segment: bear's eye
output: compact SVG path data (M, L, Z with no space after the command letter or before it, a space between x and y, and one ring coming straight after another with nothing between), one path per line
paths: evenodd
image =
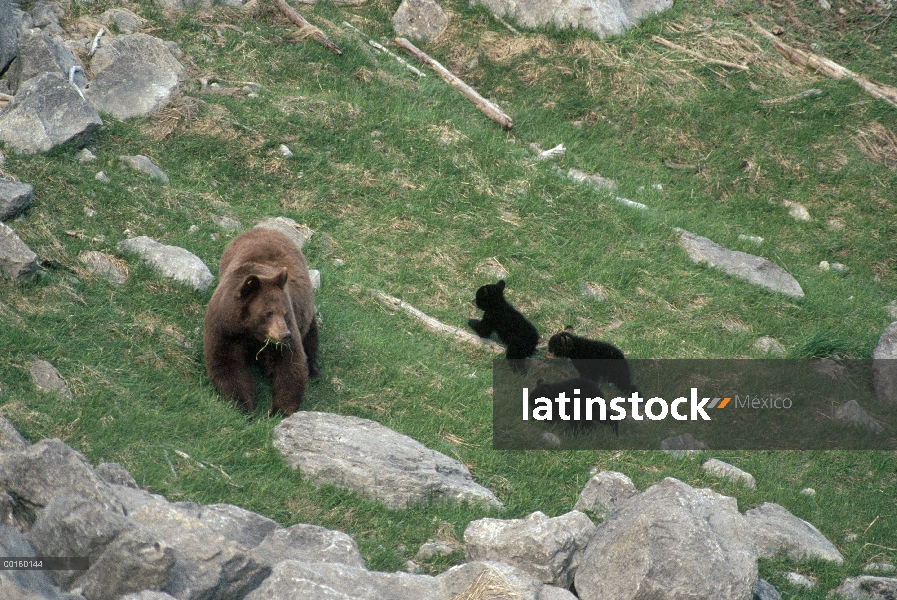
M266 317L269 319L273 317L274 313L273 311L269 311L266 313Z

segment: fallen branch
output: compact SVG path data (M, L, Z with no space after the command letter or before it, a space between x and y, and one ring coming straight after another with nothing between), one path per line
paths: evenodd
M810 69L816 72L820 72L829 77L838 80L846 77L851 79L861 87L867 94L885 101L893 106L897 107L897 88L875 82L869 78L853 72L829 59L790 46L781 41L772 33L750 20L751 25L760 33L771 40L776 51L783 56L799 66Z
M472 88L439 63L420 50L405 38L397 38L393 41L401 48L413 56L422 63L432 68L440 77L468 99L482 112L491 119L499 124L504 130L510 130L513 126L513 120L492 103L481 96Z
M385 53L394 58L398 62L403 65L412 72L422 78L427 76L415 67L411 65L404 59L394 53L368 36L362 31L349 23L344 21L343 26L355 32L367 40L367 41L373 48L379 52Z
M697 52L688 49L658 36L654 35L651 39L656 42L667 47L684 53L697 59L707 63L744 71L750 71L747 66L730 62L707 57Z
M822 91L818 89L809 89L791 96L780 98L759 101L761 104L773 106L780 105L805 98L810 96L821 95Z
M310 37L323 46L338 55L342 55L342 51L330 40L326 36L322 31L308 22L294 9L287 4L286 0L274 0L278 7L291 21L299 27L298 34L303 38Z
M391 296L380 291L371 289L370 292L373 297L390 309L397 310L401 309L424 325L428 330L451 337L457 340L476 345L495 353L505 353L505 347L489 339L482 338L465 330L445 324L427 315L418 309L397 298Z

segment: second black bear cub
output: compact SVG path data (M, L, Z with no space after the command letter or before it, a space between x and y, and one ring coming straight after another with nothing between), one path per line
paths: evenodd
M537 385L530 394L531 400L544 397L553 401L563 392L569 400L578 397L582 399L603 397L601 390L593 381L580 377L552 383L543 382L542 378L538 380ZM592 413L592 420L585 420L585 415L580 415L580 420L575 420L571 417L570 421L565 421L558 417L551 420L556 423L568 423L574 432L580 431L584 428L591 428L597 422L603 422L612 427L615 434L619 436L619 422L608 418L602 421L599 414ZM568 412L568 417L572 412L572 408ZM609 397L604 400L609 401Z
M504 298L505 281L501 280L494 284L486 284L479 288L476 293L474 304L484 312L482 319L469 319L468 324L480 337L487 338L494 332L507 347L506 358L511 360L524 359L534 354L539 337L537 330L531 323Z
M548 352L556 357L569 358L581 376L595 382L606 382L615 386L618 390L627 395L637 391L636 387L632 384L629 366L622 351L614 345L597 340L592 340L574 335L569 328L550 337L548 344Z

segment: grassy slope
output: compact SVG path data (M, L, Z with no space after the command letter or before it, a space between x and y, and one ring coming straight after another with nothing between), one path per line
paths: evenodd
M897 297L894 195L897 151L875 125L894 123L895 109L860 93L855 85L803 74L780 58L745 22L781 23L787 43L818 44L828 57L886 84L897 85L897 30L873 4L845 4L826 14L813 3L679 2L676 8L621 38L603 42L581 33L546 31L515 36L483 11L452 1L450 31L425 49L512 115L514 132L504 133L431 73L420 81L337 25L346 19L375 37L390 35L389 18L397 3L380 0L359 8L303 7L303 12L345 50L339 59L314 43L289 43L290 26L272 11L251 17L231 11L170 17L142 4L136 10L153 21L155 35L179 42L196 77L212 77L225 86L260 83L260 97L201 95L195 82L185 86L188 98L155 119L108 123L89 143L99 161L79 164L74 147L26 158L11 154L4 171L36 186L36 205L13 227L40 256L57 264L39 283L23 287L0 284L1 413L31 439L59 436L95 461L119 461L147 487L174 500L236 503L286 523L311 522L353 533L371 568L393 570L404 564L398 544L413 550L429 537L460 540L467 522L485 515L481 509L434 505L394 512L340 490L313 487L288 470L270 444L266 399L250 420L214 395L202 365L201 328L207 298L161 280L128 258L132 277L120 289L85 271L77 256L89 248L113 253L123 237L141 234L190 249L213 269L232 234L216 228L210 217L223 214L248 223L279 213L307 224L318 232L305 249L310 264L322 270L322 378L311 386L303 407L373 418L461 461L508 505L506 517L569 511L592 467L623 471L642 489L669 475L737 497L741 510L772 500L819 527L848 557L844 566L763 562L761 573L784 591L817 599L846 575L857 574L868 560L897 562L897 457L892 453L725 452L713 454L755 474L759 488L748 490L704 476L697 462L679 461L657 452L495 452L491 450L490 355L438 338L402 315L390 315L362 290L371 286L400 297L445 322L464 325L475 288L491 278L477 270L490 258L508 269L509 298L547 334L571 323L584 335L606 338L636 357L758 357L751 343L762 334L776 337L794 357L826 351L867 358L889 318L884 306ZM808 297L797 302L693 265L677 246L671 226L687 228L724 245L769 257L796 276ZM619 182L619 194L649 204L651 211L634 212L532 160L528 144L564 145L569 150L558 166L600 173ZM72 386L77 399L69 403L33 391L25 365L36 356L52 361ZM657 34L708 55L751 64L749 74L701 64L650 41ZM119 154L151 156L172 178L166 187L117 166ZM820 592L798 592L782 582L785 567L821 577ZM761 101L819 87L822 96L775 107ZM792 221L781 201L801 202L815 218L809 224ZM579 295L584 280L601 285L609 299L598 304ZM662 158L704 166L700 173L665 168ZM464 558L458 554L425 566L434 573ZM819 271L819 260L845 263L847 272ZM763 236L761 247L738 239L739 234ZM288 161L276 154L282 142L295 153ZM106 8L102 2L79 9L94 15ZM108 185L93 179L101 168L112 177ZM798 493L808 485L818 491L812 499ZM638 193L656 182L665 190Z

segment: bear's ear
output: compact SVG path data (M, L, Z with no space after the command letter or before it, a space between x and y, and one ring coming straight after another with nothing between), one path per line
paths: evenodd
M284 288L287 282L288 276L288 270L285 266L278 275L275 280L275 284L282 289Z
M260 283L259 278L255 275L250 275L243 283L240 289L240 297L245 298L249 296L255 292L260 288Z
M501 293L505 288L505 279L504 281L503 279L498 281L496 285L498 289Z
M564 332L571 333L573 332L573 326L571 325L569 325L565 327Z
M544 380L545 379L539 378L536 385L539 386L543 385L545 383Z

